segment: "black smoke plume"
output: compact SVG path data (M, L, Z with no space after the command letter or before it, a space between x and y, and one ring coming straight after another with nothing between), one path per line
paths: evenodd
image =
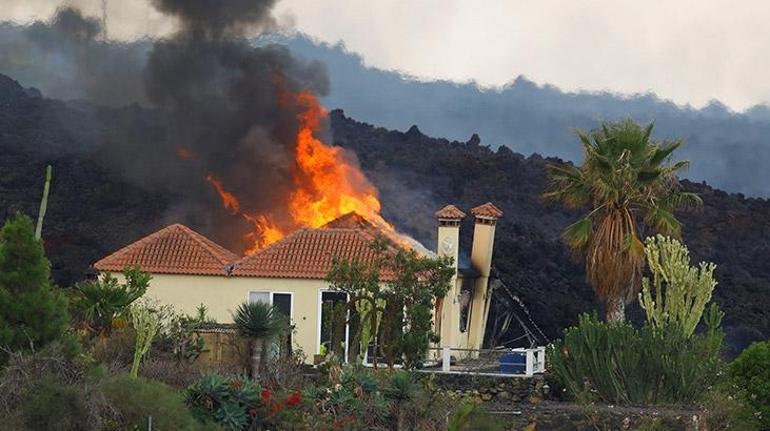
M59 115L77 144L55 150L85 153L113 172L143 187L172 196L166 222L190 223L240 252L247 244L242 235L254 227L243 217L235 217L226 211L207 177L211 175L240 200L242 212L252 214L273 213L280 223L282 215L274 210L287 207L286 201L294 185L292 173L299 109L279 102L282 95L306 91L322 96L328 92L328 79L322 63L297 60L283 45L252 45L248 39L277 27L271 13L276 0L153 0L153 7L180 24L175 34L165 39L121 45L103 39L100 22L68 7L59 9L51 21L35 23L16 33L15 51L31 48L36 53L30 61L42 61L62 68L63 83L46 82L48 88L62 88L56 96L81 99L113 107L106 110L86 103L64 111Z
M174 189L187 191L185 202L199 202L202 196L212 197L201 202L200 212L225 215L211 185L204 181L209 172L220 180L225 189L234 193L241 202L243 212L258 214L277 208L286 208L285 201L291 190L298 111L278 103L282 94L309 91L319 95L327 94L328 84L325 69L320 63L299 61L293 57L285 47L277 46L254 47L246 41L247 32L259 32L272 28L273 20L270 10L275 2L271 0L259 1L234 0L224 1L207 1L157 0L153 3L159 11L178 17L181 27L173 38L155 43L149 57L144 73L146 96L156 108L167 133L164 157L170 157L170 165L189 164L193 170L180 173L174 168L161 174L161 180L174 184ZM186 160L180 160L179 153L185 155ZM230 225L235 221L218 221ZM190 187L191 182L203 188ZM172 178L164 178L169 171Z

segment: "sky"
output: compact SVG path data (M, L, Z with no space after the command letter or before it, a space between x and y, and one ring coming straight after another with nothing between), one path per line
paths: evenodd
M368 66L398 71L421 80L443 79L460 82L474 81L484 87L501 87L522 75L539 84L551 84L568 91L609 91L624 94L655 92L661 98L699 108L717 99L736 112L770 101L770 26L765 25L770 13L770 2L762 0L677 0L632 0L540 0L527 2L511 0L327 0L281 0L273 12L284 30L302 32L321 41L334 44L342 41L348 50L360 54ZM149 0L3 0L0 19L23 23L50 17L59 5L77 5L88 14L101 16L102 1L106 1L108 37L119 40L161 36L173 31L175 25L153 10Z

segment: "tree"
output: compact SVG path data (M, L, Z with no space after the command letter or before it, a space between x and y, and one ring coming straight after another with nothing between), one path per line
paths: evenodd
M86 281L76 284L72 292L71 305L76 314L90 332L96 335L110 334L114 319L124 316L129 310L129 306L145 294L152 276L136 268L126 268L123 273L126 283L119 283L117 278L109 273L104 273L100 279Z
M258 377L261 366L261 359L264 346L265 340L276 335L286 327L286 320L275 307L260 301L255 302L243 302L237 309L233 317L234 323L236 324L241 335L251 340L251 376L253 380Z
M13 351L37 349L60 337L68 327L69 318L66 299L63 294L53 287L50 277L50 264L44 254L42 242L35 238L32 219L18 213L14 218L6 222L0 232L0 345Z
M414 250L395 249L386 239L378 238L369 245L376 253L375 259L369 264L356 260L334 259L334 264L327 277L333 289L347 293L349 298L345 309L355 312L349 314L358 316L358 333L354 334L354 339L373 339L375 346L374 365L379 354L383 355L392 369L397 359L403 359L403 365L408 368L418 366L424 359L431 341L436 336L433 332L433 317L436 301L447 294L454 271L450 258L436 258L420 255ZM344 319L336 325L339 329L344 328ZM341 313L343 319L348 313ZM362 348L368 347L368 341Z
M578 135L584 147L585 157L581 168L569 164L548 166L551 187L544 197L560 201L570 208L590 208L590 212L564 230L563 239L574 250L585 255L587 281L607 306L607 321L623 321L625 305L634 299L639 289L644 261L644 246L639 238L642 227L661 233L676 236L680 234L681 224L674 214L675 209L690 205L701 205L698 195L682 191L675 173L690 165L688 161L670 162L671 154L682 145L682 140L657 142L650 139L654 124L643 127L629 119L618 122L605 122L589 135L579 130Z
M652 285L647 277L643 278L642 287L639 297L641 307L645 310L648 322L658 328L669 325L679 328L687 338L693 334L704 312L706 305L710 300L717 283L713 275L717 265L711 263L701 262L698 267L691 266L688 248L675 239L659 235L645 239L645 252L650 270L653 276Z

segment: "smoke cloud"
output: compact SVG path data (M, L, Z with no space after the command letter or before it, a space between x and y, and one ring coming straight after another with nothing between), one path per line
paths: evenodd
M106 110L90 104L78 105L76 110L63 110L59 117L77 144L57 151L82 152L131 182L173 197L168 221L189 223L201 228L237 251L246 245L241 236L254 227L246 220L228 214L207 177L212 176L240 199L242 212L253 214L269 212L279 222L289 216L275 211L284 207L294 184L294 154L300 108L281 102L282 95L303 92L326 96L329 85L325 67L317 61L297 60L285 47L277 45L252 46L246 38L276 28L271 12L276 0L152 0L154 8L178 22L178 31L168 38L122 46L101 39L101 23L72 8L61 8L49 22L38 22L21 30L5 25L8 34L17 34L11 45L0 49L12 54L0 68L13 74L14 64L46 64L56 72L39 76L49 96L82 99L115 107ZM33 50L20 62L20 51ZM60 82L51 82L52 76L61 76ZM125 103L141 103L143 108Z
M44 89L47 96L62 99L83 99L104 105L117 106L129 103L145 101L141 73L150 47L150 43L140 41L128 44L109 43L103 40L103 29L99 20L83 16L79 10L69 7L62 7L49 22L36 22L26 27L20 27L10 23L0 23L0 71L24 80L24 84Z

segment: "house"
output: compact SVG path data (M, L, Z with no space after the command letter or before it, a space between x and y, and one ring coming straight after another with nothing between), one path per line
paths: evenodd
M177 311L194 314L199 304L205 304L210 316L221 323L232 322L231 312L244 300L269 302L289 316L296 329L291 342L309 356L320 352L322 344L329 342L331 335L324 322L329 321L330 305L346 301L346 294L330 290L325 278L332 265L333 257L371 262L376 256L369 246L378 229L354 213L349 213L317 229L300 229L252 255L240 257L180 223L168 226L119 250L95 263L94 267L99 271L119 274L127 266L136 266L154 275L146 295L164 304L172 304ZM503 213L490 202L470 210L476 220L470 260L471 268L458 268L460 252L459 236L460 222L467 215L451 204L434 213L439 223L436 255L453 257L457 270L448 293L437 310L435 326L443 347L478 349L482 346L490 301L489 282L496 222Z

